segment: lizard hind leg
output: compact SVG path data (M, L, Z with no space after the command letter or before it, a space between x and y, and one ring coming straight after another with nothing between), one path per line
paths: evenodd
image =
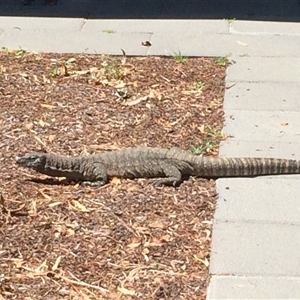
M173 186L178 186L182 181L182 175L178 168L174 166L171 164L164 163L160 163L160 167L161 167L163 172L165 175L165 177L163 178L158 178L153 180L152 183L155 187L166 185Z
M108 183L108 180L107 171L104 165L99 163L93 163L93 164L90 169L89 167L87 174L86 172L85 177L86 178L83 182L83 184L93 186L102 186Z

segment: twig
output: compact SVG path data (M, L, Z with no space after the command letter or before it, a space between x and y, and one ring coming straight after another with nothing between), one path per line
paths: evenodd
M65 281L73 284L82 286L91 288L101 291L103 293L108 293L108 290L103 288L99 286L93 285L91 285L85 282L78 280L79 279L73 280L61 275L56 276L58 277Z

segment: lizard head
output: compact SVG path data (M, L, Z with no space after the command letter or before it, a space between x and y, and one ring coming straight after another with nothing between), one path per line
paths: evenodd
M28 153L21 157L16 157L16 163L19 165L30 168L36 169L45 165L46 161L46 153L36 152L32 152L34 153Z

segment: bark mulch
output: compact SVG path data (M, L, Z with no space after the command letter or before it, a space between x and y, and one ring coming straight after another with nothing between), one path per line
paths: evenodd
M191 178L177 187L152 187L151 180L143 179L129 180L113 178L107 186L97 188L75 184L67 185L63 179L53 179L16 166L15 157L34 151L46 151L64 155L78 155L134 146L176 147L207 155L217 155L223 120L222 106L226 63L211 58L157 57L111 57L96 55L26 53L22 50L10 51L4 48L0 55L0 127L0 177L0 299L205 299L209 276L208 269L209 265L212 223L216 200L215 181Z

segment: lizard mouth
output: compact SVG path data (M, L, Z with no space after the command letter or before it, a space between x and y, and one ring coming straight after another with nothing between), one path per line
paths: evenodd
M24 159L23 161L22 157L17 156L15 159L17 164L23 164L24 163Z

